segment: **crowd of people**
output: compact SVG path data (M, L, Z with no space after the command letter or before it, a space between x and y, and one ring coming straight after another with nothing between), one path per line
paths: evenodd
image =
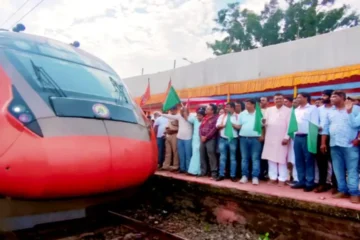
M302 189L306 192L312 191L319 193L331 190L334 198L350 198L351 203L360 203L359 181L360 167L359 163L360 127L360 108L354 100L347 98L343 91L324 90L321 99L317 99L313 105L309 93L299 93L295 99L278 93L273 96L273 106L269 106L268 98L250 99L243 102L229 102L222 106L217 106L213 104L197 109L196 115L190 114L186 107L174 107L167 113L155 113L154 130L157 136L158 156L159 169L195 175L201 177L208 176L217 181L221 181L229 177L231 181L246 184L249 180L255 185L259 185L260 180L265 180L270 184L281 186L289 185L295 189ZM308 148L310 122L317 127L319 133L317 141L318 149L316 154L310 152ZM256 131L256 102L259 102L262 117L260 127L262 131ZM297 121L297 130L293 135L288 132L292 121ZM295 118L290 118L294 112Z

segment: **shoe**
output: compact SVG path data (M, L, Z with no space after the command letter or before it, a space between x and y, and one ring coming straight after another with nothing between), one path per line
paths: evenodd
M211 175L210 179L212 180L216 180L219 176L216 174L212 175Z
M349 196L350 195L341 192L339 192L333 195L334 200L335 199L337 199L348 198Z
M316 193L320 193L328 191L328 190L332 188L327 184L325 185L319 185L319 186L315 188L314 192Z
M304 192L311 192L316 188L313 186L309 187L305 187L304 189Z
M287 182L286 184L292 187L293 186L299 183L296 181L290 181L292 182Z
M220 176L219 175L216 179L216 181L221 181L225 179L224 177Z
M285 186L285 182L279 181L278 184L279 187L284 187Z
M355 204L359 204L360 202L360 197L358 196L351 196L350 198L350 202Z
M255 185L259 185L259 179L256 177L255 176L252 180L252 184Z
M332 188L331 192L333 196L334 195L338 193L338 192L337 188Z
M243 184L247 183L248 182L248 178L246 176L242 176L242 177L239 182Z
M304 185L297 183L294 185L290 187L293 189L303 189L306 187Z
M235 177L231 177L230 179L232 182L236 182L237 181Z

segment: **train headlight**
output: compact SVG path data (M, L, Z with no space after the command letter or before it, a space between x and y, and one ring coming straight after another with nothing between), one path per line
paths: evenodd
M12 111L15 113L23 113L25 111L25 107L21 105L17 105L12 107Z
M30 114L22 113L24 114L20 114L18 118L20 121L24 123L28 123L32 121L33 120L31 115Z
M9 104L7 109L10 114L17 122L21 124L34 133L43 138L43 134L34 114L15 87L13 85L12 90L13 94L13 98L11 102Z

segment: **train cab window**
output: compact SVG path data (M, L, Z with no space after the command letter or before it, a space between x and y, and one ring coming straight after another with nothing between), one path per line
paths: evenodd
M108 72L92 67L74 62L57 58L26 52L17 51L12 49L8 49L4 51L10 61L37 92L47 100L50 96L63 97L77 97L102 100L125 106L127 105L131 106L133 103L126 88L118 77ZM63 57L70 56L64 53Z

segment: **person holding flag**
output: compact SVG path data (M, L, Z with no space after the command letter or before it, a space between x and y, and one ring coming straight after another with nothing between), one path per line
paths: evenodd
M288 176L286 160L288 153L288 145L290 137L288 135L288 126L290 118L291 110L284 105L284 98L282 94L278 93L274 96L275 106L268 108L266 112L264 117L263 124L265 127L265 141L263 150L262 154L262 158L268 160L268 172L271 184L276 184L278 180L278 186L285 186L285 182Z
M291 111L291 115L290 120L291 118L294 122L295 120L295 125L293 124L291 125L296 127L296 129L290 130L291 136L289 135L289 131L288 129L288 134L290 138L289 140L288 149L288 153L287 160L289 172L289 181L286 183L291 186L292 186L298 183L298 179L297 174L295 163L294 143L293 138L294 140L294 134L297 130L297 125L296 121L295 110L298 106L297 100L292 97L286 96L284 98L284 106L288 107ZM291 180L290 182L291 178L292 176L292 182ZM287 124L290 125L290 124L291 123Z
M216 181L224 180L225 176L225 171L228 153L228 148L230 152L230 176L232 181L235 182L236 180L236 170L237 168L236 155L238 136L236 129L232 126L237 124L237 120L238 118L235 112L235 104L232 102L228 102L225 107L225 113L219 116L217 121L216 126L219 131L220 136L219 143L220 156L219 175Z
M310 104L311 100L310 94L306 93L299 93L297 97L297 101L299 105L294 111L295 114L290 118L289 129L289 136L294 138L295 165L298 175L298 183L292 186L293 189L304 189L305 192L310 192L314 190L315 186L315 163L314 156L317 152L317 147L319 119L319 112L317 107Z
M253 185L259 185L260 165L263 139L262 134L262 123L261 125L262 113L259 104L256 100L250 99L245 102L245 106L246 110L240 113L238 123L233 127L240 130L239 134L240 138L241 155L241 159L242 177L239 183L248 183L249 174L249 161L252 160L252 181Z
M171 120L177 120L179 125L177 136L177 149L179 157L180 163L180 173L187 173L189 168L190 162L192 155L192 140L193 128L192 124L188 121L189 111L185 107L181 107L180 113L174 115L170 114L162 114L162 116ZM179 103L181 103L180 99L174 88L171 85L166 99L163 105L163 112L171 108L176 108Z

